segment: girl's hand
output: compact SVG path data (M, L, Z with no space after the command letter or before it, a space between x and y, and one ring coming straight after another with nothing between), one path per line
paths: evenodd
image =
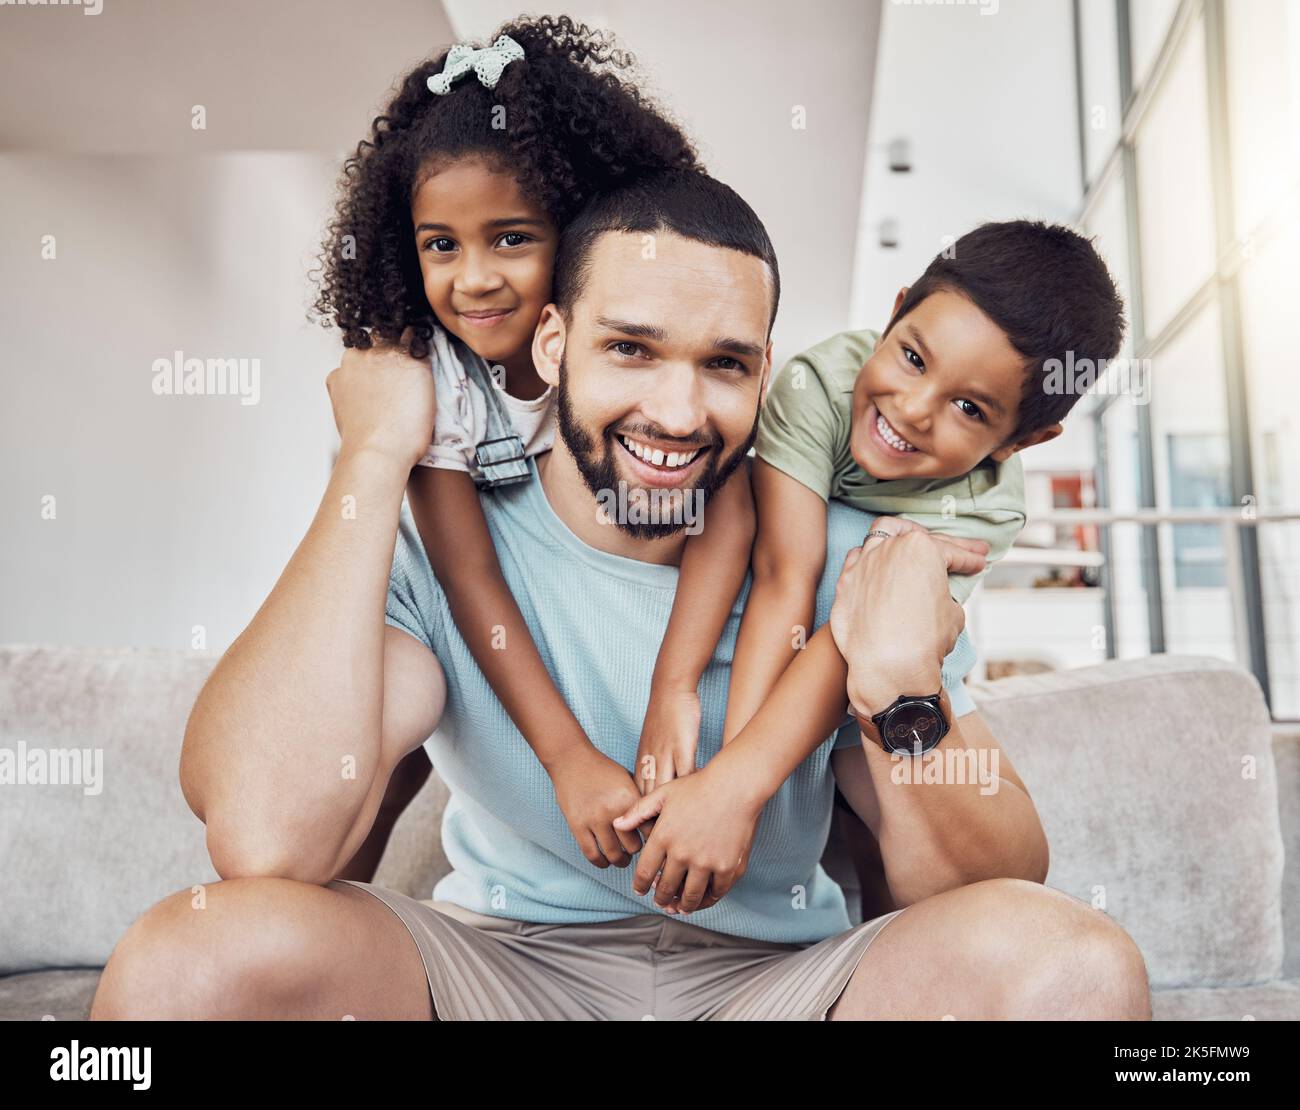
M642 845L636 830L618 831L613 826L613 820L638 801L640 796L634 782L625 768L600 752L588 741L584 740L563 757L561 761L548 768L558 803L573 836L589 862L601 869L609 866L626 867Z
M634 829L653 818L654 827L640 855L632 883L635 893L645 895L653 886L656 905L666 913L686 913L708 908L723 898L746 871L755 828L762 810L762 800L747 789L743 780L714 769L719 765L712 761L696 773L660 787L641 799L614 823L616 829Z
M650 701L644 721L634 766L636 781L642 795L649 794L658 786L695 771L695 760L702 710L696 689L657 690L652 686Z
M394 459L410 471L432 441L435 413L435 389L429 362L412 358L407 352L409 329L398 346L366 349L345 348L340 364L325 379L344 453L369 449Z

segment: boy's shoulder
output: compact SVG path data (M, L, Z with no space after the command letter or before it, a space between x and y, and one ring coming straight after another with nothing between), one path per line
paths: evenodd
M794 357L812 367L832 393L851 393L861 368L873 353L881 333L871 329L844 330L832 335Z

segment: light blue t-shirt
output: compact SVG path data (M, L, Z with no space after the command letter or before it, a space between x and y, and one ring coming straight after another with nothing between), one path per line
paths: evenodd
M419 534L404 502L389 586L386 620L431 648L446 672L447 702L441 725L425 747L451 794L443 819L442 844L453 871L438 883L432 896L489 915L546 923L588 923L658 912L651 895L637 896L630 885L635 867L598 869L587 861L569 832L548 776L492 691L455 626L446 598L432 574ZM534 479L482 492L481 500L504 575L558 689L595 746L632 771L652 673L673 603L679 570L599 551L580 541L554 513L530 459ZM860 744L855 723L848 722L799 765L762 810L745 873L722 901L687 918L701 928L766 941L809 944L850 929L844 894L818 863L828 836L833 804L832 748ZM749 584L747 580L700 685L702 724L696 763L702 765L720 749L730 663ZM818 591L816 624L826 621L845 554L860 543L873 517L834 501L828 505L827 561ZM974 663L974 653L964 632L942 669L956 717L975 709L961 680Z

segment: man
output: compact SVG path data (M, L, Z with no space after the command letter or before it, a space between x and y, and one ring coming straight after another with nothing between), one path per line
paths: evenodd
M594 869L571 837L544 774L468 655L401 499L406 480L433 427L433 389L426 366L393 351L364 365L348 354L329 380L342 451L315 520L264 606L214 670L189 722L181 767L184 796L203 821L220 884L166 898L135 922L109 958L91 1017L574 1018L1149 1017L1145 971L1136 945L1105 915L1045 886L1046 842L1029 796L960 684L971 657L946 586L948 569L979 570L981 559L959 545L833 504L828 515L828 568L818 593L818 623L831 617L851 688L884 703L906 690L907 675L942 673L947 746L986 749L1000 758L999 788L888 781L890 762L856 724L834 732L781 782L739 741L718 753L728 671L742 597L702 683L701 766L675 794L671 833L651 825L637 867ZM609 523L602 482L644 487L621 439L701 449L705 460L690 479L707 489L745 459L769 370L778 270L760 221L732 190L700 174L670 174L597 200L564 234L557 262L556 298L537 328L533 353L540 373L560 390L560 436L531 481L482 498L504 574L564 697L603 754L630 769L685 535L646 537ZM442 840L453 870L428 902L339 877L366 843L397 767L437 729L428 751L450 790ZM819 867L836 781L877 838L895 909L850 929L842 892Z

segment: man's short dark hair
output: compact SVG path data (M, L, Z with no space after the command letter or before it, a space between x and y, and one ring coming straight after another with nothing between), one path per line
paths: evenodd
M553 300L568 320L573 306L582 295L590 272L592 251L599 237L610 232L653 234L666 231L705 245L731 249L763 260L771 275L773 290L768 333L770 337L779 301L780 285L776 255L767 230L752 208L731 188L698 170L667 170L645 174L628 184L595 196L561 232L554 269Z
M919 280L911 286L884 334L932 293L945 289L966 296L1005 333L1012 346L1025 358L1025 379L1016 425L1007 443L1061 421L1081 396L1077 391L1050 391L1045 387L1046 363L1053 359L1065 363L1070 351L1076 363L1086 358L1097 365L1118 355L1125 329L1124 305L1110 274L1091 241L1068 228L1039 221L1021 220L984 224L959 238L953 246L933 259Z

